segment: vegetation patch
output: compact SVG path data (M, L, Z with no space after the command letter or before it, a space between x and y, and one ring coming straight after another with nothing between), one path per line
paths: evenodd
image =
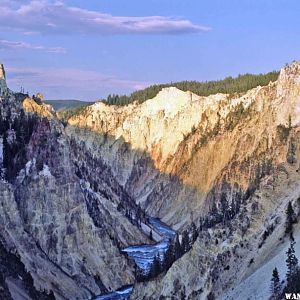
M127 105L136 101L139 103L143 103L148 99L154 98L163 88L171 87L175 87L183 91L190 91L200 96L208 96L213 94L222 93L232 95L238 93L244 93L253 88L260 86L265 86L271 82L277 81L279 74L278 70L264 74L249 74L239 75L238 77L234 78L230 76L222 80L200 82L198 81L184 81L165 84L154 85L150 86L145 89L133 92L130 96L113 94L104 99L103 101L110 105L121 105L119 106Z
M58 118L65 124L66 124L69 119L77 115L78 115L82 114L85 110L87 106L88 105L83 105L78 107L70 109L62 110L57 113Z

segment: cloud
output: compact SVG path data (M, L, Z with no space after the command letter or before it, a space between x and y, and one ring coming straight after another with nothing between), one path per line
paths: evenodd
M42 34L123 34L182 34L202 32L210 30L210 28L192 23L190 20L180 18L160 16L147 16L143 17L123 16L114 16L110 14L69 6L60 1L40 0L33 0L22 4L18 1L4 1L0 5L0 27L4 28L17 30L25 32L38 32Z
M73 68L6 68L7 79L10 89L19 90L21 86L23 87L31 93L35 93L39 91L45 94L48 99L71 98L89 100L99 99L109 93L127 93L137 89L141 89L151 84L150 83L139 81L123 79L118 77L104 74L91 70L85 70Z
M66 49L61 47L47 47L43 46L33 45L29 43L20 41L11 41L0 39L0 49L9 50L36 50L43 51L51 53L63 54L66 53Z

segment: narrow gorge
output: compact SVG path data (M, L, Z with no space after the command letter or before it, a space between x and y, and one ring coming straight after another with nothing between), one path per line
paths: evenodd
M269 289L272 271L276 266L281 274L285 273L285 254L290 244L289 236L286 231L286 210L290 203L294 212L292 229L296 254L300 258L300 176L299 171L300 149L300 63L294 62L282 68L277 80L244 92L220 93L204 96L172 87L163 87L155 97L142 102L136 101L123 106L100 101L82 108L62 121L58 113L40 97L12 91L7 87L4 66L0 70L0 299L96 299L100 300L113 299L161 300L174 299L247 299L254 294L257 300L271 297Z

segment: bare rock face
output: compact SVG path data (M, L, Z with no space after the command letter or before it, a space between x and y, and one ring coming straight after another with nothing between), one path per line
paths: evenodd
M286 160L288 148L283 141L288 128L299 124L299 63L295 63L282 69L278 81L267 86L255 88L242 95L231 95L219 94L206 97L200 97L189 92L184 92L174 88L163 89L156 97L141 104L131 104L124 107L108 106L101 102L86 108L84 112L71 118L67 130L68 134L77 136L87 143L94 153L103 157L110 166L121 184L125 186L133 197L150 213L158 216L168 223L180 227L193 218L191 211L196 215L203 213L203 207L208 208L210 198L219 193L225 183L233 193L240 192L246 193L252 190L256 177L268 172L272 165L276 165Z
M4 67L4 65L2 64L0 64L0 80L6 80L5 72Z
M190 133L193 127L197 127L200 124L202 113L209 107L212 111L222 99L226 99L226 95L216 95L206 98L198 96L189 92L184 92L173 87L169 88L165 88L154 98L147 101L140 105L133 104L123 107L108 106L101 102L95 104L87 108L83 114L70 119L68 124L91 129L96 132L110 135L117 139L121 137L130 144L133 150L147 151L154 162L156 167L160 168L163 164L170 156L175 154L180 142L183 141L185 136Z
M300 137L299 133L300 73L300 65L296 62L281 70L278 81L267 86L250 91L240 98L249 103L248 108L236 119L237 111L233 110L227 116L228 123L220 118L219 134L207 136L207 141L195 149L191 146L197 141L198 128L180 147L182 156L186 155L189 159L180 174L185 182L209 190L204 202L204 211L221 199L233 200L238 186L241 190L243 208L230 223L215 225L209 232L209 238L200 235L193 249L176 262L163 278L136 287L132 299L167 299L183 295L187 299L207 299L208 295L220 299L250 298L265 299L269 297L269 284L272 271L276 266L283 277L285 273L284 261L289 242L285 235L285 211L289 200L293 205L295 210L299 211L299 149ZM294 228L295 240L299 240L299 225ZM186 152L189 148L193 149L192 157ZM204 262L198 263L204 253L205 257ZM297 243L296 251L299 256L300 247ZM240 101L232 98L231 102ZM201 271L203 265L206 272Z
M159 216L166 222L181 230L192 220L198 224L214 208L221 211L224 198L231 206L241 202L241 208L227 225L229 229L224 230L224 223L214 225L208 237L199 238L192 250L177 261L165 275L151 282L136 285L132 299L169 299L183 295L188 299L205 299L211 291L221 299L225 292L230 290L253 273L258 272L272 254L273 249L280 248L280 242L274 234L265 244L266 232L274 230L282 237L284 233L284 218L282 214L289 200L297 207L299 172L298 174L299 147L300 64L295 62L281 70L278 80L266 86L255 88L242 95L229 95L219 94L206 97L202 97L172 88L162 90L156 97L141 104L132 104L125 107L108 106L103 103L97 103L89 107L82 113L70 119L67 131L68 135L75 136L86 143L96 156L102 157L111 168L118 181L146 210L149 214ZM268 286L271 274L265 274L263 278ZM201 280L197 277L202 267ZM207 253L201 258L203 252Z
M21 94L9 94L4 97L0 103L1 170L0 189L0 232L1 245L6 256L24 268L27 279L18 283L21 273L14 272L11 279L9 271L0 281L6 294L17 284L25 295L45 291L45 297L60 299L89 299L106 291L114 290L135 280L133 264L120 252L120 248L135 244L140 244L150 242L134 221L130 221L125 215L125 209L130 210L133 217L138 208L136 204L114 178L109 168L99 158L96 162L88 149L75 140L70 140L65 134L63 125L57 120L50 107Z
M268 299L270 295L269 286L273 269L277 266L282 280L286 272L285 262L287 249L290 245L289 237L285 234L286 218L285 213L289 200L293 205L297 215L300 211L299 198L300 190L298 169L299 165L286 162L279 165L271 174L264 177L254 194L243 204L243 208L230 223L216 225L210 229L201 233L191 250L173 264L165 275L150 282L137 284L130 299L168 299L184 297L188 299L207 299L208 295L217 299L228 299L245 298ZM294 229L295 249L298 258L300 254L300 231L299 224L295 224ZM300 140L299 127L291 134L299 146ZM296 159L300 158L299 147L295 153Z
M27 113L35 113L42 117L50 118L50 119L55 117L55 112L51 109L50 105L43 104L39 104L34 100L28 97L27 97L23 100L22 105L24 109Z
M6 86L6 81L5 70L3 64L0 64L0 97L8 92L7 85Z

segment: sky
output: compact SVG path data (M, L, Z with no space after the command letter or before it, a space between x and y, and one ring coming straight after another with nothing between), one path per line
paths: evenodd
M0 0L0 63L5 64L8 86L17 92L22 87L31 94L42 92L47 99L77 99L89 101L101 99L111 93L127 94L155 83L165 83L184 80L213 80L245 73L260 73L279 69L285 64L295 60L300 60L300 0L131 0Z

